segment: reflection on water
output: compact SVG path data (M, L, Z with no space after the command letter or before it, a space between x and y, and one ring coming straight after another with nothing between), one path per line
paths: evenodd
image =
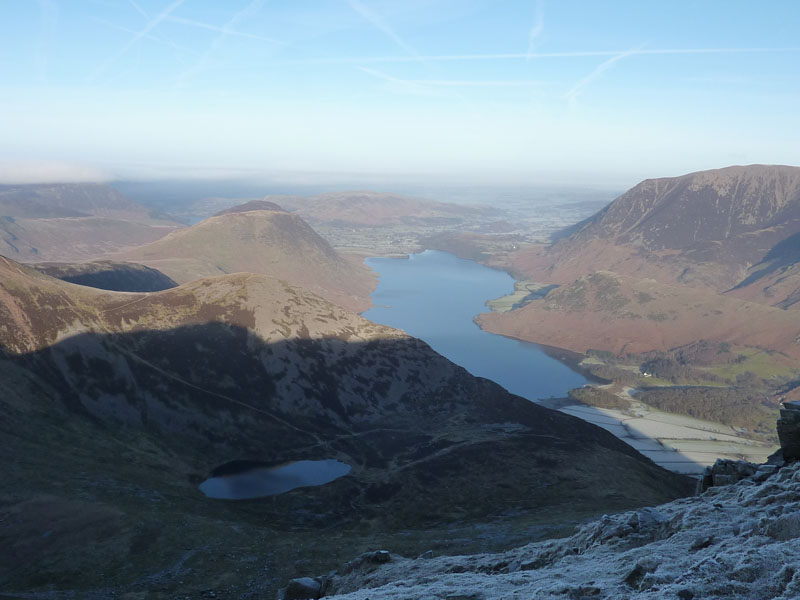
M314 461L306 460L294 462L279 467L254 469L230 475L209 478L198 487L208 497L219 499L249 499L280 494L301 487L323 485L349 473L351 469L350 465L336 460L331 459Z
M582 386L586 379L562 363L544 353L539 346L493 334L480 329L472 320L476 315L489 310L485 302L512 292L515 280L506 273L441 251L426 251L403 260L387 258L371 258L365 262L380 275L377 287L371 296L374 306L362 315L375 322L399 328L426 342L435 350L475 375L491 379L511 392L532 400L566 396L568 389Z

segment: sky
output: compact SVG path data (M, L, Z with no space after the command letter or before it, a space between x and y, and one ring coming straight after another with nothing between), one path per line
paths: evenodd
M363 176L489 183L554 183L632 185L639 180L737 164L766 163L800 165L800 38L800 1L717 0L549 0L0 0L0 181L18 181L187 176L207 177L269 173L331 177Z

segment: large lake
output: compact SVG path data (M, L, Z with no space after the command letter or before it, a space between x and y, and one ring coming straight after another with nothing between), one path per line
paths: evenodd
M514 280L507 273L443 252L429 250L406 259L370 258L365 262L381 276L372 297L375 306L362 315L375 322L398 328L426 342L439 353L465 368L472 374L493 380L511 392L532 400L566 396L567 390L586 384L586 379L562 363L544 353L539 346L482 331L472 320L476 315L489 310L484 302L513 292Z

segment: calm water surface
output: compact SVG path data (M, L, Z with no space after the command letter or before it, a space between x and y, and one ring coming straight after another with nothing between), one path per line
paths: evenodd
M372 321L401 329L425 341L438 352L478 376L494 380L511 392L532 400L566 396L568 389L582 386L587 380L562 363L546 355L537 345L508 338L482 331L472 320L478 314L489 310L484 302L513 292L514 280L507 273L440 251L426 251L403 259L379 258L366 259L367 264L379 274L380 278L372 299L375 306L362 315Z
M349 473L351 466L334 459L312 461L307 460L293 462L279 467L254 469L231 475L209 478L199 485L199 489L208 497L219 499L251 499L279 494L302 487L323 485Z

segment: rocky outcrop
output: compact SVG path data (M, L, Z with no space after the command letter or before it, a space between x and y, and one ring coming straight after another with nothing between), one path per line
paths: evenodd
M780 412L780 417L777 423L777 429L783 456L785 460L796 460L800 459L800 402L796 401L783 402L783 407Z
M463 598L482 599L521 597L544 599L585 598L601 599L624 598L730 598L791 599L800 595L800 463L791 464L768 476L760 483L748 478L733 485L713 487L701 495L650 508L607 516L583 526L572 537L532 544L505 553L420 559L394 557L385 565L366 564L354 570L343 569L328 578L328 596L349 600L417 598Z
M784 462L777 452L767 463L761 465L741 460L717 459L713 465L706 467L701 477L698 481L697 492L699 494L714 486L730 485L745 479L749 479L760 482L776 472Z
M800 441L800 402L785 402L778 425L782 447L761 466L744 461L717 460L698 481L698 495L659 506L604 517L580 527L572 537L527 545L505 553L433 558L430 552L411 560L381 552L384 561L368 560L379 553L366 554L321 579L320 594L345 600L393 600L403 598L429 598L485 600L510 597L598 599L633 598L727 598L792 599L800 597L800 471L800 460L794 455Z

